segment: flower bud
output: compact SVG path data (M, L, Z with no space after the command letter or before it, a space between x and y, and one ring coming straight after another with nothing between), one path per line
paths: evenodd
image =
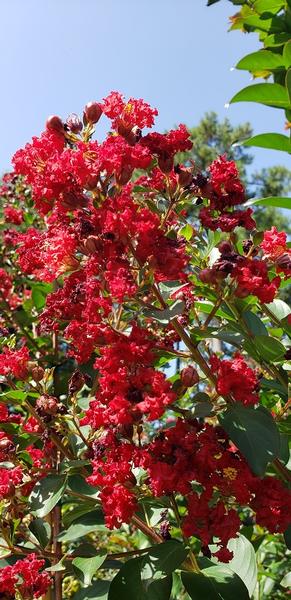
M232 245L227 241L222 241L218 246L218 248L221 254L226 255L230 254L232 251Z
M73 133L78 134L81 130L82 132L83 125L78 115L74 113L73 113L69 115L66 121L66 124L69 130Z
M179 167L178 172L178 181L180 186L183 187L188 187L191 183L193 179L193 174L191 170L184 167Z
M159 156L158 159L158 164L161 171L165 174L166 174L170 173L173 167L173 156L169 155L165 155L163 156Z
M0 453L5 454L3 455L8 455L14 452L15 450L15 446L13 442L9 438L3 437L5 438L0 439Z
M39 366L34 366L31 371L32 377L35 382L38 382L42 380L45 372L43 368Z
M51 115L53 116L49 116L46 122L46 128L47 130L59 133L64 133L64 125L60 117L55 115Z
M204 283L216 283L216 273L211 270L212 269L207 268L202 270L201 271L199 274L199 279Z
M79 391L81 390L85 383L85 377L83 373L79 370L76 370L72 375L69 381L68 388L70 396L75 394Z
M92 102L87 103L84 109L84 114L85 120L89 123L90 123L94 124L98 122L102 114L102 108L100 104L92 101Z
M36 407L37 411L41 416L50 415L55 415L58 411L58 401L56 397L45 395L41 395L36 401Z
M88 254L92 254L101 249L102 245L102 243L98 237L96 236L90 235L84 242L84 246L85 250Z
M279 256L276 262L277 265L283 269L291 270L291 257L288 253L284 253L280 256Z
M199 376L197 371L193 366L189 365L182 370L180 375L183 386L188 388L193 386L199 382Z

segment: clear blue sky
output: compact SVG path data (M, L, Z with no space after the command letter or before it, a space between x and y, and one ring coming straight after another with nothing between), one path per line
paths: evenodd
M80 112L87 101L101 99L112 90L119 90L128 95L144 98L159 109L158 127L161 131L181 122L194 126L206 111L215 110L222 118L226 116L235 124L249 119L256 133L271 131L283 132L283 112L253 104L236 104L227 109L223 106L240 88L250 83L249 73L229 70L241 57L259 46L255 35L244 35L240 32L228 33L228 17L235 12L235 7L225 0L207 9L205 0L3 0L0 4L1 35L0 44L0 69L2 82L1 103L1 127L0 172L10 167L10 159L15 150L43 130L46 116L56 113L64 118L71 112ZM288 158L284 153L256 150L255 168L281 163L288 165Z

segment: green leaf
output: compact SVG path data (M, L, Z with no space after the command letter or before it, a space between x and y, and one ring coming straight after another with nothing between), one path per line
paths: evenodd
M289 104L291 104L291 68L289 68L286 74L285 83L288 95L289 100Z
M192 600L233 600L236 598L239 600L249 600L248 590L239 576L226 566L222 565L218 565L205 568L200 573L188 572L182 572L182 580L187 592Z
M185 308L185 303L181 300L176 300L172 305L167 308L161 310L157 309L155 310L147 309L142 312L146 317L150 317L162 324L167 325L171 320L177 316L182 314Z
M282 579L280 582L280 586L285 587L283 588L288 588L290 591L291 583L291 573L287 573Z
M247 407L237 402L219 415L219 422L223 428L244 456L255 475L260 476L264 475L268 463L274 460L280 453L280 436L276 424L271 415L264 407L260 406L257 408Z
M182 227L179 231L178 234L183 237L188 241L192 238L193 234L193 227L188 223Z
M284 45L283 52L283 56L286 67L290 67L291 65L291 40L290 40Z
M67 530L62 532L58 537L59 541L67 542L69 541L73 541L78 538L87 535L87 534L97 530L103 532L108 531L104 524L103 514L101 510L95 510L81 516L73 522L73 524L69 526Z
M143 558L135 558L126 562L112 581L109 589L108 600L169 600L171 594L172 580L172 576L166 576L161 579L151 580L152 581L146 580L142 581L141 576L141 571L143 563Z
M281 461L285 465L287 465L289 461L290 457L289 440L289 436L285 433L281 433L280 436L280 455L279 457Z
M193 416L196 418L204 418L211 415L213 409L213 405L209 402L197 402L192 410Z
M134 558L126 562L111 582L108 595L108 600L138 600L144 600L140 573L141 567L141 558Z
M241 316L249 331L255 336L261 335L262 336L268 336L268 332L264 324L261 320L256 314L248 310L243 312ZM255 339L254 342L256 341Z
M76 594L73 595L72 600L107 600L108 596L108 592L110 583L107 581L98 580L98 581L93 583L93 585L84 589L79 590Z
M284 538L287 548L291 550L291 523L285 531L284 534Z
M66 486L66 476L51 474L36 483L30 495L29 500L31 511L36 517L43 517L50 513L51 511L56 505L62 496Z
M170 540L158 545L150 550L142 559L141 580L150 580L159 579L168 575L174 571L186 558L188 554L188 550L180 543L174 540Z
M75 521L80 517L90 512L95 508L92 502L91 501L85 502L87 501L82 501L82 503L75 506L70 510L66 511L64 515L63 516L63 520L64 528L67 528Z
M258 147L277 150L286 152L291 153L291 145L290 138L282 134L276 133L264 133L252 137L242 141L234 145L245 146Z
M32 295L31 295L34 306L38 309L42 309L44 306L46 302L46 297L39 289L35 288L32 291Z
M41 546L42 548L46 548L50 540L51 534L51 527L49 523L44 521L40 518L36 518L30 523L29 528L30 530Z
M5 539L2 537L0 537L0 559L4 559L3 558L11 555L12 553L11 549L7 547L7 543Z
M159 289L164 299L165 300L169 300L170 296L184 287L185 287L185 282L181 283L181 281L178 281L175 280L171 281L164 281L159 283Z
M85 587L86 586L90 585L93 577L96 573L105 560L107 555L106 550L99 552L96 556L85 558L79 557L75 558L72 562L75 574Z
M282 55L273 53L272 51L264 50L259 50L259 51L251 53L245 56L237 63L236 68L242 70L255 71L268 70L285 69L284 60Z
M257 581L257 572L256 555L252 544L244 535L240 534L237 538L231 539L228 544L228 549L233 552L234 556L228 564L227 566L239 576L247 588L250 596L251 597L255 589Z
M245 205L246 206L258 205L263 206L273 206L278 208L291 209L291 198L285 197L265 197L267 198L253 199L248 201Z
M281 360L284 356L286 352L286 349L284 345L276 339L272 337L264 335L257 335L254 341L256 349L262 358L268 362L272 362Z
M271 313L280 321L289 315L291 311L290 307L283 300L279 299L275 299L272 303L266 304L266 306Z
M19 400L21 401L26 399L28 395L29 394L20 390L12 390L1 394L0 395L1 402L2 401L6 399L12 399Z
M264 39L264 43L265 47L277 47L281 46L290 40L290 33L284 32L280 33L274 33L269 35Z
M255 11L259 13L260 14L262 14L266 12L276 14L281 8L285 7L285 1L283 0L256 0L253 7Z
M64 563L66 558L66 555L64 555L58 563L54 564L51 566L46 568L46 571L51 572L61 572L66 570L66 567Z
M243 102L254 102L277 108L291 108L289 96L285 87L276 83L258 83L246 87L239 91L230 101L230 103Z
M70 475L68 479L68 487L73 491L89 497L87 498L97 499L99 495L99 492L96 487L89 485L86 481L82 476L78 474L73 474L75 475Z
M170 575L185 559L188 553L187 549L180 543L173 540L170 540L151 549L145 556L127 561L111 583L109 593L108 600L167 600L170 598L172 583L172 579Z

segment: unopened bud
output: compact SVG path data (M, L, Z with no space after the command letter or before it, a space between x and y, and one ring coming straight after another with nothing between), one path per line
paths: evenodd
M92 254L96 252L101 249L102 245L102 243L98 237L96 236L88 236L88 237L84 242L84 247L86 251L88 254Z
M191 171L184 168L181 168L179 173L178 176L178 181L181 187L186 187L190 185L192 181L193 177L193 175Z
M13 453L15 450L15 446L13 442L9 438L3 437L5 438L0 439L0 453L2 453L6 455Z
M278 257L277 262L276 260L277 265L283 269L290 270L291 268L291 258L290 254L286 253L283 253L282 255Z
M83 125L78 115L74 113L73 113L69 115L66 121L66 124L69 130L73 133L78 134L81 130L82 132Z
M172 170L173 166L173 156L169 155L170 156L165 155L163 156L159 156L158 159L158 164L160 169L164 174L168 174Z
M232 251L232 245L227 241L222 241L218 246L218 248L221 254L225 255L229 255Z
M41 416L50 415L55 415L58 411L58 401L56 397L46 395L42 395L37 399L36 403L36 407L37 411Z
M116 173L116 180L117 184L122 185L126 185L129 181L131 178L133 170L131 166L124 166L121 171L118 175Z
M31 371L32 377L35 382L38 382L42 380L45 372L43 368L39 366L34 366Z
M85 120L89 123L90 123L94 124L98 122L102 114L102 108L100 104L92 101L92 102L87 103L84 109L84 114Z
M85 383L85 378L84 374L80 371L76 370L72 375L69 381L68 386L69 394L72 395L76 394L77 392L81 390Z
M199 382L199 376L197 371L193 366L189 365L182 370L180 375L183 386L188 388L193 386Z
M211 270L212 269L207 268L202 270L201 270L199 274L199 279L204 283L216 283L216 273Z
M64 125L60 117L55 115L51 115L53 116L49 116L46 122L46 129L50 131L53 131L59 133L64 133Z

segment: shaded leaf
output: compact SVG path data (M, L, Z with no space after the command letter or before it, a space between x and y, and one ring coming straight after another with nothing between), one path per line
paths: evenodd
M51 527L49 523L40 518L36 518L30 523L29 528L30 530L41 546L43 548L45 548L48 544L50 540L51 534Z
M250 467L254 473L259 476L263 476L269 462L273 461L280 453L280 436L275 422L270 413L264 407L260 406L257 408L247 407L237 402L219 415L219 422L223 428L247 460Z
M36 483L30 495L29 500L31 512L38 517L45 517L54 508L62 496L66 486L66 476L51 474Z
M236 598L240 600L249 600L248 590L239 576L226 566L222 565L218 565L205 568L200 573L188 572L182 572L182 580L187 592L192 600L233 600Z
M103 514L101 510L94 510L80 517L73 522L66 531L63 531L58 537L59 540L64 542L67 541L72 541L87 534L97 530L102 531L108 531L104 524Z
M256 314L252 312L247 310L242 313L242 318L247 327L248 330L255 336L259 335L268 336L268 332L264 324L261 320Z
M91 586L84 589L79 590L76 594L73 595L72 600L107 600L107 596L109 588L110 582L108 581L97 581Z
M255 342L256 348L258 352L263 359L269 362L278 361L284 357L286 350L284 345L276 339L272 337L264 335L256 335Z
M157 309L155 310L147 309L143 311L143 312L146 317L150 317L162 324L167 325L171 320L177 316L182 314L185 308L185 303L181 300L176 300L172 305L167 308L161 310Z

